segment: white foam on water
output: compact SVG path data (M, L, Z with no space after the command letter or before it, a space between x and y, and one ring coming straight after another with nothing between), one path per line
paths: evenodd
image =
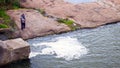
M36 56L40 54L39 52L31 52L29 58L35 57Z
M88 53L88 49L79 42L78 42L77 38L65 37L61 37L57 38L57 41L53 42L44 42L32 45L36 47L40 46L39 47L44 46L47 47L40 50L42 51L38 54L43 55L53 55L57 58L62 58L66 60L69 60L78 59L82 56Z

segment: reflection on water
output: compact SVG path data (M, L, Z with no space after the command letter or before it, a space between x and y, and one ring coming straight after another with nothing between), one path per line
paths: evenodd
M64 0L71 3L79 4L77 3L83 3L94 2L98 0Z

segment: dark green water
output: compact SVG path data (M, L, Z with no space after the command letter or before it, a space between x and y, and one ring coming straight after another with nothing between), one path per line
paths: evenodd
M30 60L23 61L16 63L11 64L3 68L120 68L120 23L116 23L118 24L114 24L102 26L94 29L83 29L75 31L62 34L56 35L52 35L44 37L40 37L32 39L29 39L28 42L29 43L31 44L31 48L32 52L30 58Z

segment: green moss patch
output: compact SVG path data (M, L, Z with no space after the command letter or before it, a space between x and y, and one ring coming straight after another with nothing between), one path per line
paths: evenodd
M74 21L67 19L59 18L57 21L60 23L64 23L65 24L71 28L71 30L76 30L76 26L72 25L74 24Z
M8 28L8 26L4 24L0 24L0 28Z

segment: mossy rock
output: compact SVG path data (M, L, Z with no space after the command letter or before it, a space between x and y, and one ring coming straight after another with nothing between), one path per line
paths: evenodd
M67 19L59 18L56 20L60 23L63 23L67 25L67 26L71 28L71 30L76 30L76 26L74 26L74 21L72 20L70 20L66 18Z

